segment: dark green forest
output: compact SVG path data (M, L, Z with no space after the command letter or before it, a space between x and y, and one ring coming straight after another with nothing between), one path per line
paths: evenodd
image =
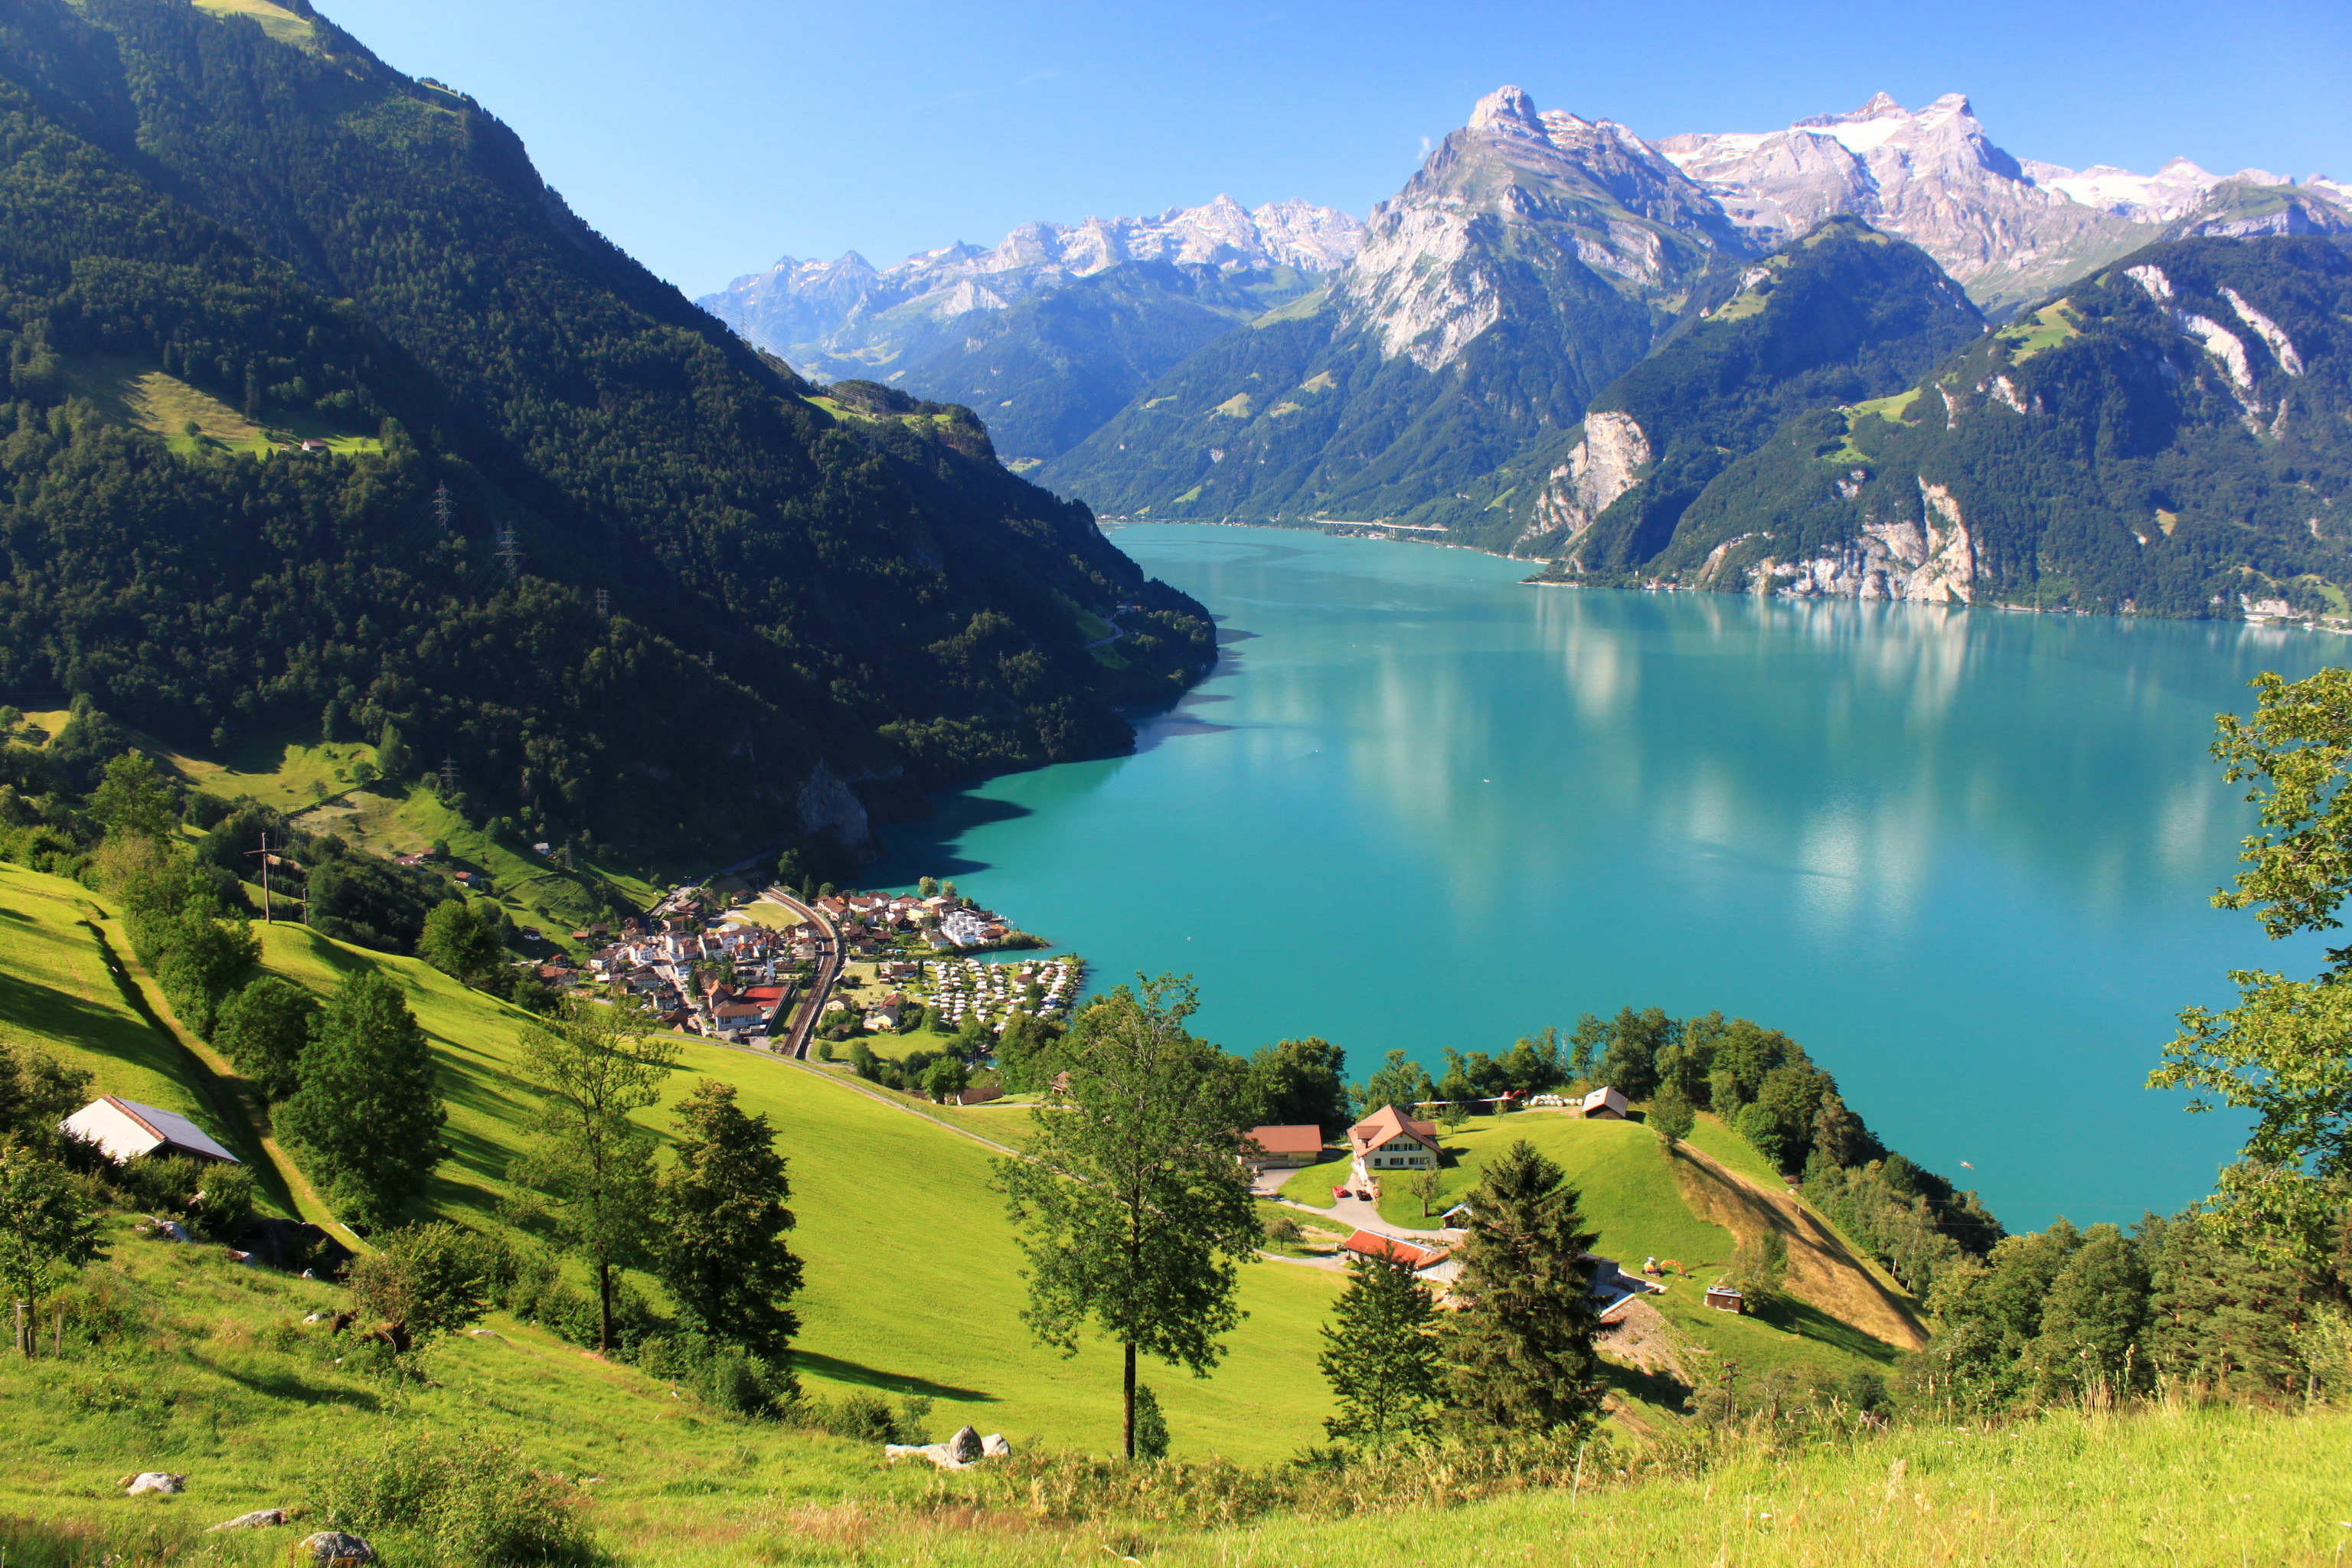
M401 77L315 15L300 44L167 0L25 0L0 16L0 335L10 374L0 417L0 695L28 709L85 697L122 721L194 748L319 725L331 710L363 736L394 723L419 768L450 757L472 805L538 837L590 836L631 850L774 839L800 830L797 796L821 761L881 808L960 777L1127 748L1122 706L1171 697L1208 662L1213 638L1198 605L1144 576L1101 536L1091 517L1003 471L976 421L936 405L850 398L827 404L582 224L541 182L514 134L468 99ZM260 427L371 437L331 451L248 450L131 420L105 388L160 372ZM1081 623L1126 605L1117 661L1088 656Z

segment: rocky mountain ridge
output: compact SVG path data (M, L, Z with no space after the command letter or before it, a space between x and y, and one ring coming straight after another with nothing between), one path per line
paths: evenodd
M1788 238L1831 215L1853 215L1921 247L1996 316L2117 256L2163 237L2264 232L2340 232L2347 224L2337 205L2352 197L2352 188L2317 175L2304 186L2259 168L2216 175L2180 157L2146 176L2104 164L2082 171L2013 156L1990 140L1965 95L1948 94L1918 110L1906 109L1883 91L1852 112L1807 118L1778 132L1685 134L1663 139L1655 149L1714 195L1735 224L1759 233ZM2279 193L2255 214L2238 210L2255 191Z
M1222 193L1209 203L1140 217L1089 217L1072 226L1035 221L1017 226L992 248L958 243L918 254L879 269L854 250L831 262L784 257L765 271L744 276L698 302L751 342L821 376L891 376L949 341L938 329L975 312L1003 310L1022 299L1072 284L1128 261L1162 262L1232 273L1288 268L1322 273L1343 266L1354 256L1362 226L1351 215L1293 199L1249 209Z

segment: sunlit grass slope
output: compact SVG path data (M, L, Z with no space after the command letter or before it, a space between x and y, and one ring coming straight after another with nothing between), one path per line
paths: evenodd
M109 1094L185 1114L234 1150L243 1152L240 1130L208 1093L209 1075L179 1042L139 1010L135 984L115 966L128 959L117 937L110 947L105 933L114 912L104 900L75 882L0 862L0 1037L42 1048L69 1065L93 1073L93 1093Z
M992 1152L940 1124L771 1056L688 1041L666 1099L674 1102L705 1073L737 1083L745 1109L769 1115L792 1162L797 1248L807 1260L803 1374L818 1391L852 1385L931 1395L972 1423L1082 1447L1108 1448L1117 1438L1117 1362L1109 1350L1092 1345L1070 1362L1035 1344L1018 1317L1024 1300L1014 1237L989 1177ZM266 928L265 961L273 971L322 992L356 964L376 965L399 981L433 1044L450 1119L445 1134L454 1152L427 1197L437 1208L476 1225L498 1224L507 1163L521 1147L530 1093L512 1066L527 1016L414 961L361 952L299 927ZM1341 1282L1329 1272L1265 1262L1244 1269L1244 1321L1225 1365L1205 1383L1163 1368L1145 1373L1160 1394L1181 1450L1274 1458L1319 1436L1327 1399L1314 1363L1318 1325Z

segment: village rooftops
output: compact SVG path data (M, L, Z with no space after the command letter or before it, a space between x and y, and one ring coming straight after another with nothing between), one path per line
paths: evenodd
M1358 1229L1341 1246L1343 1250L1370 1258L1401 1262L1417 1271L1433 1267L1445 1261L1450 1255L1449 1249L1423 1247L1403 1240Z

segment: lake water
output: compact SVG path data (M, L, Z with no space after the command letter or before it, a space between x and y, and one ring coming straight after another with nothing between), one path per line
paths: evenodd
M2245 682L2263 668L2299 678L2347 651L2328 637L2221 626L1521 586L1525 566L1464 551L1257 529L1152 524L1117 531L1121 547L1219 616L1227 657L1178 710L1146 725L1137 755L1011 776L940 801L940 819L892 828L887 886L929 872L1091 960L1098 985L1140 972L1191 972L1201 984L1200 1032L1234 1050L1311 1033L1339 1042L1358 1079L1395 1047L1442 1072L1441 1047L1503 1051L1520 1034L1627 1005L1748 1016L1798 1037L1888 1144L1978 1190L2012 1228L2133 1218L2201 1196L2239 1125L2141 1088L2181 1005L2226 1002L2231 966L2315 967L2316 942L2264 942L2250 917L2210 909L2252 816L2204 752L2217 710L2251 707Z

